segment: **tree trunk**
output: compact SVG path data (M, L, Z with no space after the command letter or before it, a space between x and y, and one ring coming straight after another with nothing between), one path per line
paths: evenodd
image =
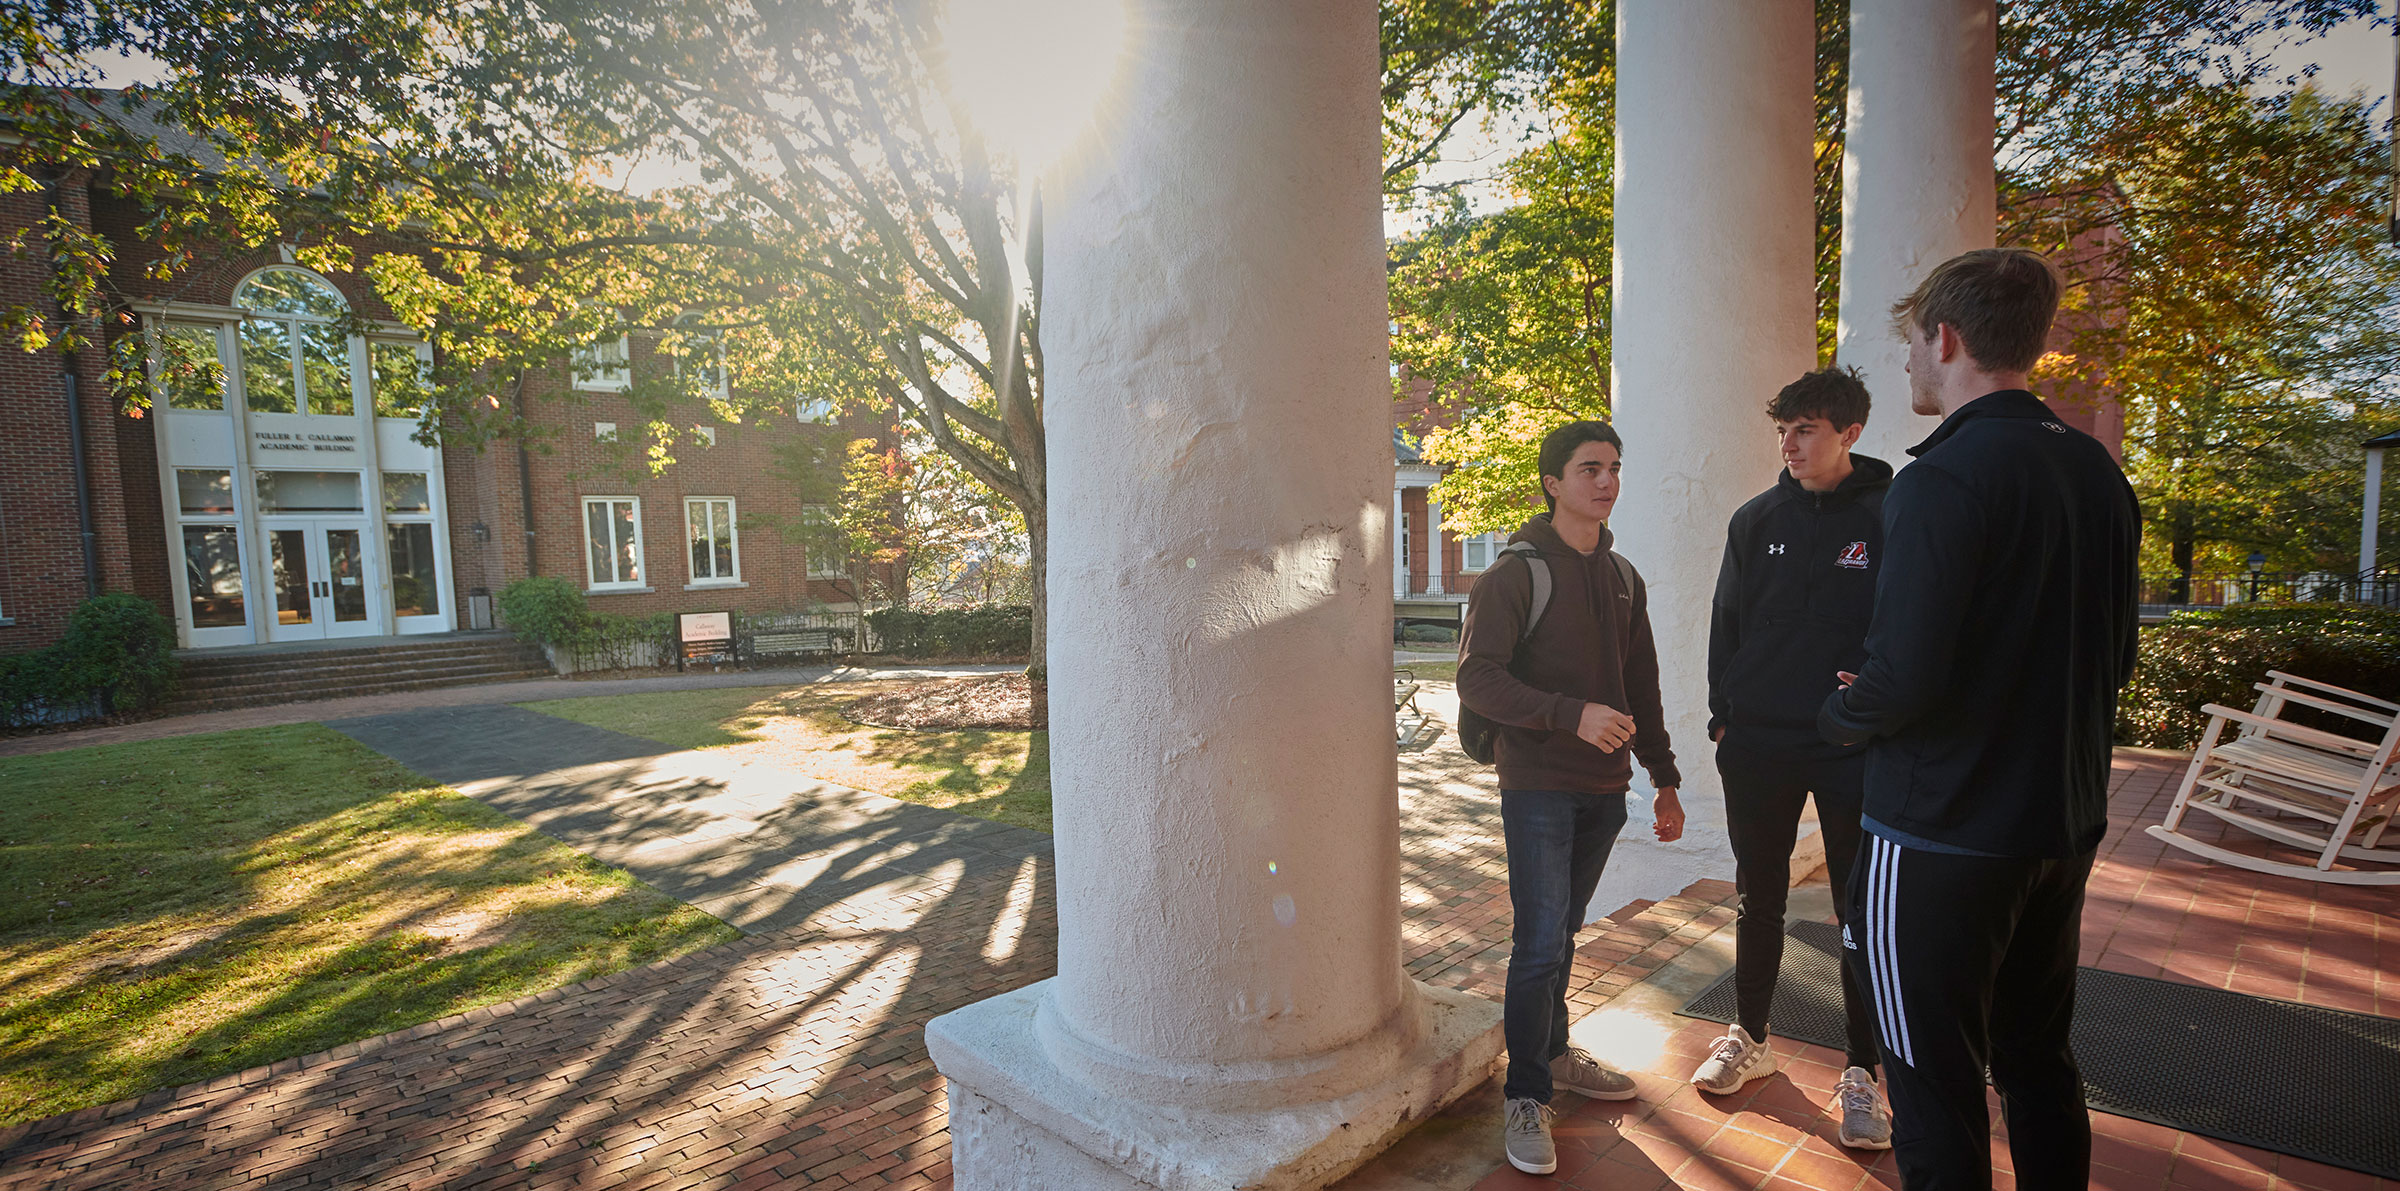
M2192 512L2187 506L2179 506L2174 511L2170 521L2171 533L2171 558L2177 574L2174 586L2172 603L2185 604L2190 602L2196 543Z
M1028 670L1038 684L1046 680L1047 644L1047 527L1045 513L1027 510L1025 514L1029 549L1032 627Z
M1030 512L1026 515L1029 546L1032 628L1027 672L1030 690L1031 718L1037 730L1046 730L1048 726L1047 681L1047 534L1046 515Z

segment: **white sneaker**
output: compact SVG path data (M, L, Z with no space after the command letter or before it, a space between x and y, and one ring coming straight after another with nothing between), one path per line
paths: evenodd
M1557 1156L1551 1130L1552 1107L1530 1098L1519 1098L1507 1100L1504 1124L1504 1143L1507 1159L1514 1168L1529 1174L1551 1174L1557 1169Z
M1734 1093L1748 1082L1771 1071L1772 1057L1769 1042L1752 1037L1740 1025L1734 1025L1714 1044L1708 1056L1695 1070L1690 1082L1704 1091L1719 1094Z
M1836 1088L1832 1106L1842 1113L1838 1139L1844 1147L1868 1150L1889 1150L1892 1146L1892 1128L1890 1110L1872 1075L1862 1068L1853 1066L1845 1070Z

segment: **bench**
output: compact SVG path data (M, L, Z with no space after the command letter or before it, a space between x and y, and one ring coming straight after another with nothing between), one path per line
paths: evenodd
M756 633L751 639L751 655L756 656L831 654L847 651L847 631L830 628L804 628L784 631Z
M1393 671L1393 680L1397 744L1404 748L1413 745L1426 726L1428 718L1415 704L1415 697L1421 687L1411 671L1396 667Z

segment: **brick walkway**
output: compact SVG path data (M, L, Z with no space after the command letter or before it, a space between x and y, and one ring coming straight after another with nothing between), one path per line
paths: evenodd
M490 683L178 715L67 731L0 736L0 756L33 754L90 746L257 727L384 715L416 709L514 703L553 699L663 691L773 685L799 686L818 683L1009 672L1021 666L958 666L890 667L825 666L708 672L660 673L618 678L554 678L517 682Z
M2082 962L2089 966L2384 1016L2400 1016L2400 921L2391 916L2394 889L2314 884L2207 864L2142 833L2162 819L2186 760L2182 754L2120 749L2115 766L2110 828L2089 886ZM1696 1020L1676 1030L1659 1062L1635 1075L1644 1092L1639 1100L1609 1106L1577 1101L1558 1120L1561 1166L1555 1177L1534 1179L1502 1166L1476 1185L1479 1191L1558 1186L1625 1191L1683 1188L1837 1191L1900 1186L1891 1158L1845 1152L1834 1141L1837 1121L1823 1110L1843 1062L1838 1051L1777 1039L1780 1071L1729 1097L1702 1096L1683 1081L1724 1027ZM2094 1188L2111 1191L2289 1188L2295 1191L2400 1191L2400 1183L2096 1112ZM2221 826L2196 828L2198 837L2240 848L2249 837ZM1995 1139L1995 1170L2010 1170L2005 1142ZM2002 1191L2016 1186L2005 1172L1996 1181Z

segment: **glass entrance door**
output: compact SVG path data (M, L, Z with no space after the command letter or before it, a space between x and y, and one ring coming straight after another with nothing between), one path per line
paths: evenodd
M382 618L377 599L380 585L369 580L364 525L355 521L273 519L265 525L274 600L274 617L270 624L270 639L279 640L371 635L381 632Z

